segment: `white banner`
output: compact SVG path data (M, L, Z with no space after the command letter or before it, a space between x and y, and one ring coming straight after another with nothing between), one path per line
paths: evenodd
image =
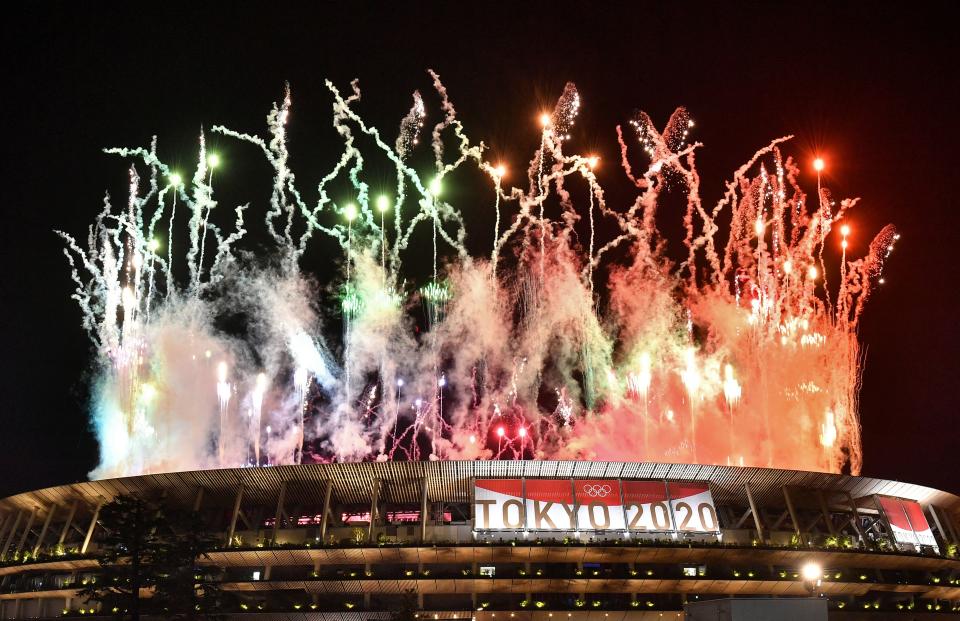
M527 520L527 528L533 530L575 530L575 525L574 521L575 517L571 479L526 479L524 492Z
M687 483L669 482L668 485L671 507L677 530L683 532L719 532L719 526L715 507L708 484L702 483Z
M525 514L522 490L523 481L519 479L490 479L488 480L477 480L475 484L475 528L494 530L523 528L525 523Z
M637 481L610 479L476 479L475 484L475 528L479 530L586 531L611 531L690 532L713 533L719 530L716 511L709 487L706 483L666 482L662 480Z
M622 486L627 522L627 528L631 530L664 532L674 530L669 508L667 503L668 499L664 481L623 481Z

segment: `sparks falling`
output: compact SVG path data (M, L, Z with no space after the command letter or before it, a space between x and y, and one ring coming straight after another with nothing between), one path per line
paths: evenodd
M857 200L835 201L819 180L824 161L815 162L817 189L812 198L802 188L801 164L782 151L786 136L760 149L725 183L720 201L708 206L701 198L692 120L684 108L674 113L662 132L642 111L615 133L624 177L635 196L625 202L609 203L599 175L614 180L614 171L595 154L575 152L581 97L573 83L566 86L554 111L541 113L533 155L520 178L469 138L437 73L429 72L440 108L437 122L427 129L428 104L418 91L394 141L362 118L358 83L345 95L328 81L341 154L308 194L288 165L289 89L268 115L265 137L215 126L212 131L258 149L273 172L269 204L262 208L262 231L272 243L271 256L253 260L244 249L251 206L228 209L216 201L213 184L239 183L201 137L196 169L188 180L161 159L155 139L148 148L106 150L131 161L128 198L122 210L106 199L83 244L63 231L77 301L101 362L93 414L102 457L94 477L204 468L363 459L618 459L750 465L859 473L862 462L857 402L862 359L856 334L859 317L899 236L889 225L854 260L861 236L848 216ZM465 217L444 188L476 166L492 187L469 188L474 196L486 196L494 231L480 257L467 252ZM670 260L656 211L681 196L684 210L683 260ZM308 264L307 249L317 244L340 249L340 269ZM371 186L384 176L365 173L370 160L393 168L391 187ZM429 275L404 268L405 260L433 253ZM217 323L227 312L244 316L246 329L232 332ZM341 292L335 304L322 291Z

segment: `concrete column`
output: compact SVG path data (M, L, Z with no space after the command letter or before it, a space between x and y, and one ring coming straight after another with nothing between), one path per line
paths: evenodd
M287 483L283 481L280 487L276 509L275 513L275 517L272 534L272 539L273 545L276 545L277 538L281 520L284 512L283 508L284 504L286 487Z
M862 544L864 541L864 535L860 526L858 509L856 503L849 492L844 492L853 515L853 519L852 523L855 530Z
M828 506L821 490L817 490L817 495L822 514L827 526L829 534L835 536L837 533L832 521Z
M5 513L0 519L0 541L3 541L6 531L15 512L11 511Z
M37 507L34 507L31 511L26 526L15 550L14 556L18 556L23 549L35 519L37 511Z
M371 605L371 594L365 588L363 595L363 602L364 610L370 611ZM371 563L364 563L364 569L365 577L371 573Z
M782 486L782 491L790 517L794 527L795 532L798 538L802 538L801 527L794 505L787 486Z
M761 518L756 504L753 497L749 482L744 482L744 487L747 497L750 509L753 516L756 530L757 530L758 536L761 542L765 542L764 530L762 524Z
M421 517L420 524L420 542L422 543L426 542L426 536L427 524L429 520L427 478L425 477L422 482L420 512Z
M935 505L928 505L929 512L944 542L948 544L953 543L957 543L957 536L949 519L949 515L942 515Z
M82 545L80 551L81 555L86 553L90 543L96 526L100 511L104 503L103 499L100 499L96 507Z
M478 596L476 586L476 584L479 578L479 565L476 561L471 564L471 577L473 581L473 586L471 589L471 595L472 609L475 610L478 608Z
M32 551L32 556L36 557L42 545L52 519L56 511L57 504L51 504L48 510L48 513L40 532L36 543Z
M0 560L5 560L9 548L12 543L19 525L22 518L22 511L18 511L15 518L13 520L8 534L7 535L6 540L0 553Z
M65 540L74 519L79 502L75 500L71 506L70 510L61 532L57 545L59 546L64 544Z
M237 520L238 518L244 490L242 485L237 488L237 489L228 532L226 543L226 547L232 547Z
M533 579L532 574L531 566L530 562L525 562L524 567L526 574L528 590L525 594L525 600L532 600L532 594L530 591L531 584Z
M424 610L424 599L422 591L419 587L419 582L422 578L423 570L423 564L422 560L418 560L417 569L415 579L417 583L417 606L418 610Z
M332 494L332 479L328 479L326 483L320 529L320 537L321 543L326 543L327 535L329 524L330 507Z
M373 482L370 511L370 517L368 527L367 542L373 542L373 533L374 525L377 519L379 500L379 493L380 481L375 479Z
M193 506L193 512L195 513L199 511L204 494L204 488L199 486L195 500Z

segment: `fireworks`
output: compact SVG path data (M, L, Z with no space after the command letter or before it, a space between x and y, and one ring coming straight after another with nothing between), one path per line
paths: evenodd
M623 172L636 196L612 205L598 179L599 155L575 153L581 95L567 83L555 109L539 115L540 140L521 179L467 136L439 76L430 72L439 103L439 121L426 130L427 103L418 91L392 145L359 114L359 85L346 96L328 82L342 154L309 198L288 166L289 89L267 116L267 138L215 126L214 131L260 149L273 173L272 198L262 213L262 230L274 245L255 261L243 250L253 206L225 210L214 197L213 181L233 185L228 162L205 150L204 136L193 176L181 176L160 159L155 141L149 148L107 150L133 160L126 209L115 209L108 197L84 244L62 232L84 322L101 358L94 416L102 453L96 477L182 469L360 459L516 459L567 458L684 461L859 472L861 455L857 401L861 359L856 333L859 316L899 236L891 226L883 229L860 259L847 258L864 245L848 214L856 200L835 201L820 183L825 161L812 162L818 189L813 199L802 188L801 164L782 152L783 137L761 149L722 187L723 197L710 207L701 199L692 118L680 108L661 132L646 113L634 114L632 140L616 127ZM491 184L492 243L480 258L467 253L465 219L447 190L475 166ZM683 261L671 262L655 216L668 195L685 203ZM332 244L343 252L337 268L307 264L304 253L310 244ZM384 175L364 172L372 159L393 167L392 188L370 186ZM404 269L405 259L432 253L431 274ZM240 331L220 327L224 316L244 317Z

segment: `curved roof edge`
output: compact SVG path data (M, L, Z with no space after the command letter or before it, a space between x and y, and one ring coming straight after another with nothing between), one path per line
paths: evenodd
M849 493L854 499L879 494L914 500L925 506L931 504L960 518L960 496L922 485L868 477L768 468L641 462L548 460L536 461L355 462L224 469L150 474L69 484L20 493L0 500L0 510L37 509L79 501L94 504L120 495L163 491L169 500L193 501L199 488L203 488L206 501L231 502L238 487L243 486L245 498L253 501L260 495L265 502L274 499L281 483L287 483L287 499L297 497L300 502L322 504L322 486L308 484L332 481L334 496L341 502L369 503L369 491L377 480L383 485L382 497L389 502L418 503L421 495L422 481L426 479L428 496L434 501L469 502L472 494L471 479L475 477L572 477L685 480L710 482L717 503L747 504L744 483L749 483L755 500L763 506L783 506L783 486Z

